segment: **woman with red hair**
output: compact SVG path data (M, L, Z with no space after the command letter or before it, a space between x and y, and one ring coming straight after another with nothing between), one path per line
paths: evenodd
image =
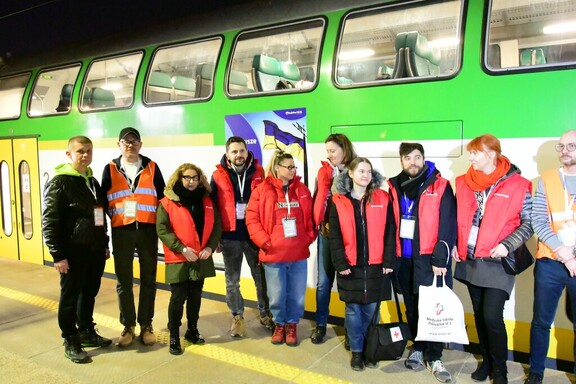
M499 140L492 135L486 134L473 139L467 146L471 166L465 174L456 178L456 187L458 231L457 247L452 251L452 256L457 263L454 276L458 280L467 285L473 307L480 348L483 358L481 365L471 375L474 381L484 381L491 375L494 384L507 383L507 369L508 339L503 317L505 303L509 298L514 285L514 275L508 274L504 269L501 258L520 248L533 234L531 226L531 182L520 175L520 170L502 154Z

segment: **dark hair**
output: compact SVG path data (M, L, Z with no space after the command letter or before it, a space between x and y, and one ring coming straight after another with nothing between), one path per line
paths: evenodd
M402 142L400 145L399 149L399 153L400 157L402 157L411 153L415 150L419 150L424 158L425 154L423 146L419 143L414 143Z
M282 160L289 159L293 159L293 156L289 153L280 150L276 150L273 155L272 158L269 163L267 169L267 174L270 173L275 177L277 177L277 175L275 169L276 165L278 165Z
M246 149L247 147L247 145L245 141L242 137L236 136L232 136L226 140L226 152L228 151L229 147L232 143L242 143Z
M351 161L357 157L354 147L352 143L346 135L339 133L329 134L324 143L333 142L343 149L344 154L342 162L348 169Z
M500 141L494 136L490 134L485 134L475 138L468 143L466 147L467 151L471 151L473 150L481 152L486 152L484 151L488 150L494 151L497 155L498 159L501 155L501 148Z

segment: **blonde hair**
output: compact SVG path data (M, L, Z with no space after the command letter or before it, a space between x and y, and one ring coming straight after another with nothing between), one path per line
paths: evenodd
M270 173L275 177L277 178L277 176L275 168L282 160L289 159L293 159L292 155L286 152L280 150L276 150L273 155L273 156L266 169L267 174Z
M166 185L166 189L173 189L174 185L182 178L185 171L190 170L194 170L198 174L199 180L199 185L204 187L209 194L211 191L211 187L204 172L197 166L193 164L189 163L184 163L178 167L170 177Z

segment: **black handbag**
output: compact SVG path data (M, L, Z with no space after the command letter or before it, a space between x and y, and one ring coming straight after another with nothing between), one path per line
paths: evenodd
M385 360L397 360L401 358L403 354L410 336L410 332L408 324L404 322L400 309L398 297L393 282L392 287L392 291L394 295L399 322L381 324L378 320L378 316L380 309L380 301L377 305L367 332L364 353L365 361L372 363Z
M513 252L509 253L508 256L502 258L502 264L504 268L505 272L511 275L515 275L519 274L524 271L531 266L534 262L534 258L530 252L526 244L521 244L523 245Z

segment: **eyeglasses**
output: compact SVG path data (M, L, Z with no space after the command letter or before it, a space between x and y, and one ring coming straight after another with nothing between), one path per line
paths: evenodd
M140 140L122 140L124 139L120 140L122 144L124 144L126 146L136 146L140 144Z
M568 152L572 152L576 150L576 143L572 143L564 144L558 143L560 144L556 144L555 147L554 147L557 152L562 152L566 147L566 149Z
M189 183L192 182L197 182L199 181L199 177L198 175L192 176L186 175L184 175L181 177Z
M289 171L293 171L298 169L298 167L296 166L287 166L279 164L278 165L278 166L288 169Z

